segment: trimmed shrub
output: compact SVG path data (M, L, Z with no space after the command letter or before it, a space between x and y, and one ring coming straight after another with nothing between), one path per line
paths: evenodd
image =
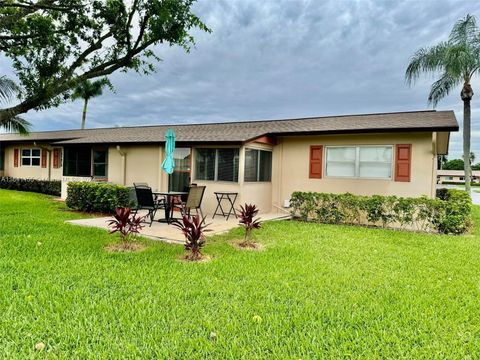
M350 224L413 229L430 232L436 232L446 234L461 234L467 232L471 226L472 220L471 216L472 206L469 194L462 190L450 189L442 189L437 192L438 199L431 199L426 197L414 198L375 195L371 196L358 196L350 193L338 194L303 192L293 192L290 201L293 216L298 216L305 220L311 220L323 223L340 224Z
M129 196L129 190L127 187L113 184L92 182L68 182L66 205L71 209L88 212L114 213L116 208L123 207L130 207L131 203Z
M21 191L25 191L39 193L56 196L61 196L61 180L46 180L28 179L8 177L0 177L0 188L5 189Z

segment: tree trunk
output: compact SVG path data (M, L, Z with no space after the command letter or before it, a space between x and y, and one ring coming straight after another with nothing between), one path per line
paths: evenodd
M465 182L465 187L466 191L470 194L471 188L471 175L470 152L471 124L471 107L470 102L473 96L473 91L470 84L467 82L465 82L461 92L461 97L464 103L463 126L463 156L464 160Z
M85 99L84 102L82 117L81 129L85 129L86 120L86 116L88 101L88 99Z

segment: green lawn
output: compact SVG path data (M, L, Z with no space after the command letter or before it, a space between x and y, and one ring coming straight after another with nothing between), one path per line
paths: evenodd
M0 190L0 358L49 358L176 358L180 359L213 358L253 358L296 359L352 357L357 358L480 358L480 232L462 237L427 235L385 230L311 224L285 221L267 223L257 234L257 240L267 247L263 252L241 251L228 244L227 240L240 237L239 231L211 239L205 251L214 258L210 263L183 263L176 260L183 247L145 240L149 247L143 253L113 254L104 251L103 247L115 239L104 231L64 224L64 220L80 217L65 210L63 205L41 195ZM38 341L47 344L43 352L35 353L34 346ZM480 208L475 208L475 218L480 221Z

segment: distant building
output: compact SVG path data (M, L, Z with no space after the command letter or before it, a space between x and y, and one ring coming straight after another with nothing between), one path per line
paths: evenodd
M462 170L437 170L437 184L447 184L449 183L462 184L465 182L465 172ZM480 183L480 171L472 171L472 182Z

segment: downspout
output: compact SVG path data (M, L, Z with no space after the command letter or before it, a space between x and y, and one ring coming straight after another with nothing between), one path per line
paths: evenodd
M126 185L126 154L123 150L122 152L120 145L117 145L116 148L122 159L121 165L122 181L122 185Z

